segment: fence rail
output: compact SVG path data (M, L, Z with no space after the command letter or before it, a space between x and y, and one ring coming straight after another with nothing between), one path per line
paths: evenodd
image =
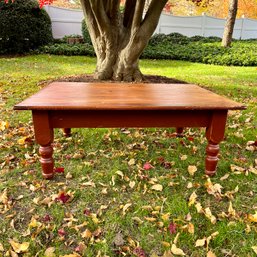
M192 36L199 35L207 37L212 36L222 37L225 23L225 19L221 19L205 15L199 16L177 16L162 14L157 27L155 33L162 33L167 34L175 32L180 33L187 36ZM56 7L47 5L45 9L48 13L51 19L52 23L52 29L54 38L61 38L67 35L77 34L81 36L81 23L84 16L82 10L74 10ZM234 29L233 38L242 39L257 38L257 20L245 18L241 18L236 20Z

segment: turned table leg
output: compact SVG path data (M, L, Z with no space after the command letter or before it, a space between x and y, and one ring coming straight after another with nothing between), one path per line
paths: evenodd
M49 117L49 113L46 111L34 111L32 112L33 116L33 120L35 133L35 137L36 141L40 146L39 150L41 167L42 167L42 176L47 179L51 179L53 177L54 173L53 171L54 167L54 161L52 157L53 153L53 149L51 144L52 144L54 136L53 129L50 122Z
M176 127L176 133L177 135L175 136L179 137L183 137L183 132L184 128L182 127Z
M215 175L217 167L218 160L219 147L219 143L223 140L224 136L226 122L227 116L227 111L223 110L219 111L217 111L213 112L211 119L210 124L206 129L206 137L208 141L208 144L206 150L205 169L205 173L210 176L211 176Z
M63 128L63 133L65 137L70 137L71 135L71 128Z

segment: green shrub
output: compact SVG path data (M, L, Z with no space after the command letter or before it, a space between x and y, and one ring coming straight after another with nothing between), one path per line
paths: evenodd
M85 43L92 45L91 39L89 34L88 29L84 18L82 21L82 32L83 38Z
M51 22L49 17L46 11L39 8L39 5L36 0L20 0L10 1L6 3L2 0L0 0L0 54L13 53L23 53L27 52L32 49L35 49L52 41Z
M61 44L54 44L45 46L40 48L40 52L43 53L58 55L62 55L73 56L78 55L95 56L95 53L92 45L86 43L84 44L74 44L72 45L64 43L59 43Z

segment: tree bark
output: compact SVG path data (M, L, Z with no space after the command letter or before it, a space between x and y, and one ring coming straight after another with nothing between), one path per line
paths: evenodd
M230 0L229 2L229 6L228 15L225 26L224 31L222 42L222 46L226 47L230 47L232 40L232 38L234 27L235 22L237 13L238 5L238 0Z
M81 0L81 4L85 15L85 19L97 58L97 65L95 73L95 79L106 80L113 79L127 81L141 81L143 76L139 68L139 58L147 44L157 25L163 8L168 0L151 0L150 3L146 0L127 0L123 12L120 11L120 0Z

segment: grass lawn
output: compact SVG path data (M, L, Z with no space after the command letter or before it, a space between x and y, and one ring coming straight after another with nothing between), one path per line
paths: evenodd
M52 181L42 180L38 157L38 145L34 142L31 114L25 111L12 111L13 105L36 92L49 81L65 76L93 73L96 62L95 58L37 55L15 58L0 58L0 104L1 108L0 127L0 256L67 256L71 257L82 256L92 257L117 256L155 257L186 256L256 256L257 250L257 147L254 143L257 138L257 67L225 67L178 61L141 60L141 69L144 74L162 75L197 84L249 106L246 111L233 111L229 115L225 140L221 144L220 158L217 175L211 179L204 176L204 161L206 142L203 129L187 129L183 138L174 138L174 129L74 129L71 138L64 138L59 130L55 130L55 156L56 176ZM194 173L189 173L193 167L198 170Z

